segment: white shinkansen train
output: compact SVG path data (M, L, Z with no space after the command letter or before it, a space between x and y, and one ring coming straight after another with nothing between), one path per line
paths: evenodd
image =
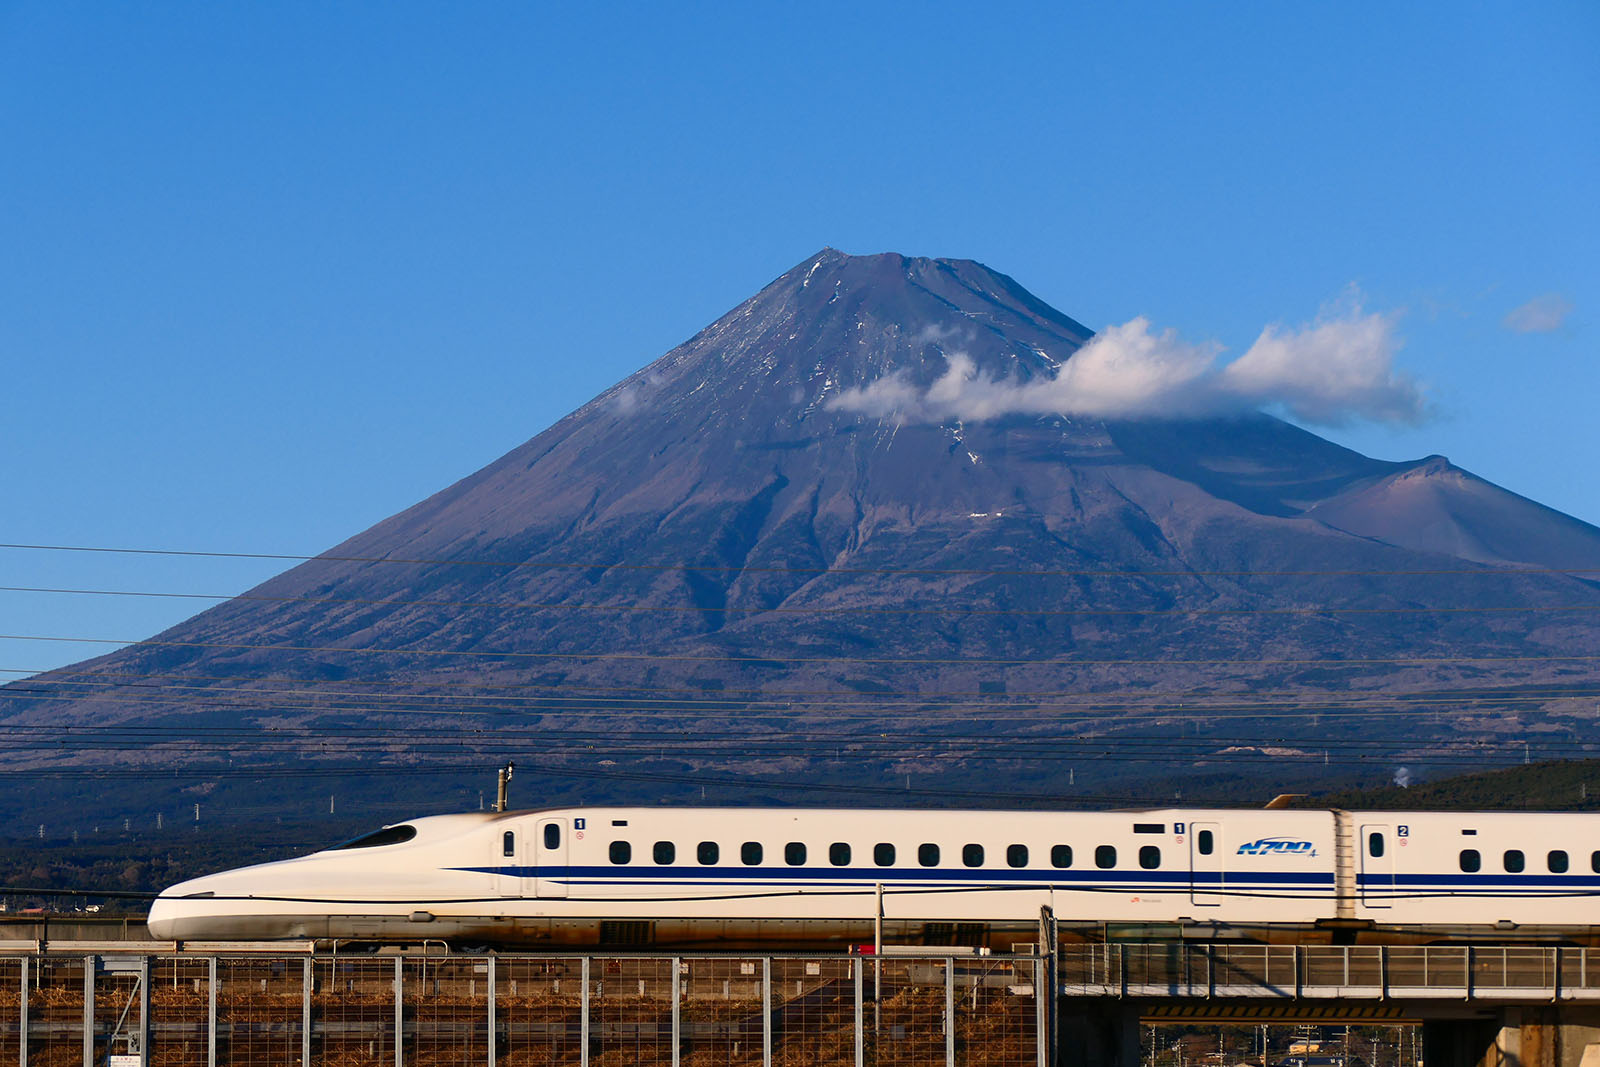
M1600 943L1600 815L1523 813L1180 809L1100 812L609 808L579 808L426 817L394 825L316 854L200 877L167 889L150 908L148 927L159 940L348 939L366 941L445 940L462 944L743 948L777 944L824 946L856 943L1002 945L1036 938L1042 907L1050 907L1065 937L1093 939L1121 929L1204 928L1212 936L1268 938L1288 931L1338 941L1479 937L1497 940L1556 939Z

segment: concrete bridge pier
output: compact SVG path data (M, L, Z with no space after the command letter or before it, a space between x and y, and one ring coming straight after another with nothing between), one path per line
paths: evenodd
M1140 1013L1137 1006L1119 998L1063 998L1058 1000L1057 1029L1057 1054L1054 1062L1059 1067L1140 1067L1139 1021Z
M1424 1067L1600 1067L1600 1006L1526 1005L1498 1008L1489 1019L1425 1020L1423 1028Z

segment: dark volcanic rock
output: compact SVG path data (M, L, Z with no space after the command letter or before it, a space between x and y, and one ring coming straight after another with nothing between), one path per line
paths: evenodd
M1314 695L1502 690L1587 674L1589 665L1540 657L1597 653L1594 615L1537 611L1600 602L1591 581L1542 569L1600 568L1600 531L1487 483L1434 456L1416 463L1377 462L1267 415L1188 421L1112 421L1054 416L906 425L829 407L830 397L897 372L927 386L960 350L985 374L1019 381L1055 373L1091 332L979 263L822 251L680 346L483 470L253 590L140 645L72 669L121 676L197 679L233 703L205 714L229 722L387 722L379 696L340 706L326 680L345 679L341 693L445 694L450 712L494 711L484 722L600 723L613 732L668 722L833 722L844 704L905 735L945 722L928 704L965 703L976 720L1020 704L1055 731L1125 729L1141 720L1125 704L1277 699ZM109 689L103 696L15 706L16 722L178 721L200 713L194 695L157 689L140 705ZM412 721L462 723L438 703L411 699ZM1375 729L1399 738L1416 724L1387 715ZM1443 736L1464 726L1436 719L1427 729ZM794 705L780 718L763 717L774 700Z

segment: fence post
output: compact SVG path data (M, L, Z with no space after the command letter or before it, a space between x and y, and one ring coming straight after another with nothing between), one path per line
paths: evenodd
M394 1067L403 1067L404 1024L403 1011L403 994L404 982L403 965L406 957L396 955L394 963L393 990L394 996Z
M98 958L92 955L83 957L84 978L83 1029L82 1053L83 1057L83 1067L95 1067L95 1005L94 1001L95 983L95 974Z
M762 959L762 1008L763 1048L762 1061L763 1067L771 1067L773 1050L772 1005L771 956Z
M29 1039L29 1005L30 961L29 957L22 957L20 975L19 1020L19 1067L28 1067Z
M151 997L150 985L151 969L151 958L146 955L140 957L139 979L140 983L140 1004L139 1053L140 1067L150 1067L150 1052L149 1048L152 1029L150 1019Z
M855 1067L865 1067L864 1031L863 1018L863 970L861 966L861 957L849 961L854 975L854 1020L855 1042Z
M303 962L302 1017L302 1064L306 1067L311 1066L312 1026L312 1007L314 983L313 959L310 955ZM336 967L336 958L330 961L330 968ZM337 976L331 973L330 980L336 982Z
M487 1067L496 1067L497 1059L497 958L493 953L485 956L486 966L487 1032L486 1051L486 1059Z
M680 984L682 964L680 957L674 956L672 960L671 990L672 1000L671 1025L672 1052L671 1059L672 1067L680 1067L681 1016L680 1007L681 988Z
M581 962L582 991L580 1005L580 1067L588 1067L591 1023L590 1018L590 956L584 955Z
M218 958L212 955L208 960L208 1001L207 1024L207 1067L216 1067L217 1061L218 1015Z
M956 1025L955 1008L955 996L954 957L945 960L945 1050L947 1067L955 1067L955 1029Z
M1051 1067L1048 1056L1050 1021L1055 995L1053 984L1047 985L1047 969L1045 957L1041 956L1034 961L1035 1024L1036 1034L1036 1067ZM1050 1009L1045 1008L1047 1003L1051 1005Z

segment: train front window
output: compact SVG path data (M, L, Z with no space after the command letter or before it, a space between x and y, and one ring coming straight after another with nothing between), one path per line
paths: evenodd
M1525 868L1525 857L1523 851L1514 849L1505 851L1503 858L1503 866L1505 871L1509 873L1521 873Z
M414 826L406 825L399 825L381 829L331 847L328 851L378 847L408 842L416 837L417 832Z

